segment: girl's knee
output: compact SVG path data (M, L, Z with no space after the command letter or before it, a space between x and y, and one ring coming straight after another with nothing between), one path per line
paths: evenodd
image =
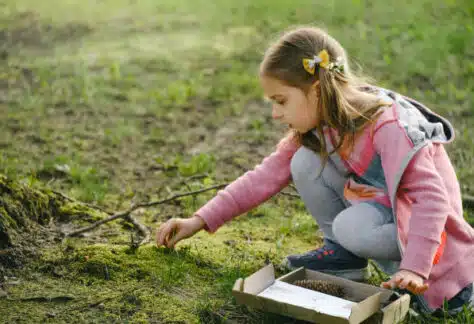
M346 248L346 246L351 245L351 237L355 235L355 230L354 228L347 218L345 210L344 210L335 218L332 224L332 230L335 237L338 242Z
M387 209L377 208L371 204L361 203L350 207L340 212L333 222L332 229L335 239L346 249L358 256L368 258L387 259L397 261L400 259L397 243L396 225L390 221Z
M340 245L351 252L359 256L363 256L367 253L365 244L366 238L364 237L364 233L359 222L355 221L357 219L354 215L349 208L342 211L334 220L332 225L332 229L334 236Z
M321 165L321 160L319 156L315 152L303 146L296 151L291 160L290 167L292 177L294 181L299 181L308 178L308 173L314 171L314 170L318 171Z

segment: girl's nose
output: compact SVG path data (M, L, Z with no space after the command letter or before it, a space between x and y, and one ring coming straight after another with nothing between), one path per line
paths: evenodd
M280 119L282 116L282 114L278 112L277 111L273 106L272 113L272 118L275 119Z

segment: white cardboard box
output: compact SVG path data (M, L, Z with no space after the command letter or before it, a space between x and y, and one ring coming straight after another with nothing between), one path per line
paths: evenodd
M405 317L409 309L410 297L407 293L399 297L394 295L392 291L371 285L352 281L338 277L302 268L293 271L279 278L275 278L273 265L269 264L245 279L240 278L236 282L233 289L233 294L238 304L244 304L257 309L275 313L315 323L329 323L333 324L346 323L354 324L362 322L377 313L381 323L386 324L398 323ZM292 285L294 281L303 279L324 280L333 282L343 287L345 291L345 298L340 298Z

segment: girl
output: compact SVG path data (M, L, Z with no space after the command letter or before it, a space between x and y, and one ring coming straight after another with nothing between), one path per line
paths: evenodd
M286 261L290 268L303 267L356 280L364 279L369 257L392 269L390 280L382 284L386 288L406 289L416 295L422 311L432 313L446 301L450 312L457 312L465 305L473 305L474 257L474 230L463 218L460 189L455 172L443 146L454 139L454 130L448 121L432 112L422 104L388 90L364 85L350 71L344 50L338 42L320 29L310 28L299 28L285 34L267 50L260 67L260 79L265 95L273 101L272 118L290 126L290 132L278 145L275 151L253 170L246 173L229 185L188 219L172 219L161 225L157 233L157 244L169 247L203 229L211 233L233 218L261 204L293 181L308 210L315 219L324 235L324 246L300 255L289 255Z

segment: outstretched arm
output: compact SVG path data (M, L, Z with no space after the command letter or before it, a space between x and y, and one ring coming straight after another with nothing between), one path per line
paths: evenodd
M195 213L195 216L199 216L205 221L206 225L205 229L209 232L214 232L227 221L250 210L255 207L264 202L288 185L291 178L290 165L291 159L299 146L290 138L286 138L281 141L276 150L252 170L247 172L234 181L225 188L219 191L215 197L208 202Z

